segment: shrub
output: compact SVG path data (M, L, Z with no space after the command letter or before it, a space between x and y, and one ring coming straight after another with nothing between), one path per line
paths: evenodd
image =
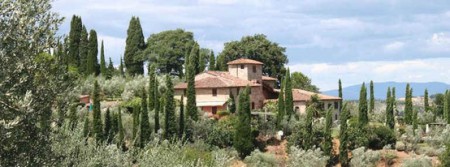
M309 150L303 150L296 147L290 147L290 152L288 162L287 161L287 166L326 166L327 162L329 158L328 156L324 156L323 152L318 148L314 148Z
M396 141L396 137L394 131L387 127L383 125L381 126L369 126L368 131L368 148L373 149L382 149L384 146L389 145L395 145Z
M273 167L278 166L278 162L276 158L273 154L267 153L262 153L257 149L254 151L248 156L244 159L244 162L250 167Z
M230 115L230 112L226 110L221 110L217 112L217 115L220 117L222 117Z
M234 129L233 126L235 121L236 121L235 117L229 117L221 119L217 122L214 122L211 129L207 129L211 131L203 138L205 141L207 143L214 146L218 146L220 148L224 148L232 146L233 142Z
M423 155L419 155L414 157L406 159L402 162L402 167L430 167L432 166L432 162L431 158L427 157Z
M396 152L393 150L386 150L386 151L383 156L383 158L385 161L385 166L390 166L394 163L394 159L398 158L397 157Z
M363 146L352 151L352 156L351 163L350 161L351 166L375 166L378 161L380 161L381 157L379 152L368 149L370 150L364 151L366 150Z

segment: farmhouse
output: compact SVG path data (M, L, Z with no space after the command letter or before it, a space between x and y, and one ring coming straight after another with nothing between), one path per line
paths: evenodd
M221 110L226 110L228 102L230 98L230 94L235 97L235 103L238 104L238 94L247 86L251 87L250 95L251 109L261 109L267 101L276 101L280 90L276 88L277 79L268 76L264 76L262 72L263 63L255 60L241 58L227 63L228 67L228 71L206 71L195 76L195 85L197 106L210 115L214 115ZM294 108L296 112L305 113L306 104L315 93L299 89L293 89ZM333 108L335 120L336 119L340 108L340 104L341 98L319 94L318 95L320 99L324 104L323 109ZM175 98L180 99L182 95L186 96L187 83L180 83L175 86Z

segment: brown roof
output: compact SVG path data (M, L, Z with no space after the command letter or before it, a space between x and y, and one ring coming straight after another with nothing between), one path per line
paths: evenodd
M277 79L272 77L264 76L262 76L262 80L268 80L277 81Z
M264 63L255 60L243 58L239 58L241 59L234 60L227 63L227 65L231 65L242 64L256 64L261 65Z
M327 95L317 93L304 90L300 89L294 89L292 90L293 96L293 101L308 101L310 100L312 95L317 94L319 96L320 100L325 100L323 101L332 100L341 100L341 98Z
M213 88L234 87L244 87L248 85L249 86L261 86L261 85L250 81L241 79L233 76L228 73L229 72L215 71L207 71L205 72L200 74L196 76L195 83L195 88ZM178 89L186 89L187 87L187 83L179 83L173 88ZM208 76L200 78L198 76L201 75L208 75Z

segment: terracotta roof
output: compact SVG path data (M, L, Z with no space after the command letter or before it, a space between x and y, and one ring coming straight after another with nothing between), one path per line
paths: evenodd
M257 64L261 65L264 63L255 60L243 58L239 58L241 59L234 60L227 63L227 65L231 65L242 64Z
M213 88L234 87L244 87L248 85L251 86L261 86L260 84L238 78L231 75L227 72L217 71L207 71L197 75L195 79L195 88ZM173 88L178 89L186 89L187 87L187 83L179 83ZM209 75L205 77L198 77L201 75Z
M332 100L341 100L341 98L317 93L304 90L300 89L294 89L292 90L293 96L293 101L308 101L310 100L312 95L317 94L319 96L320 100L325 100L323 101Z
M277 78L270 77L266 76L262 76L262 80L270 80L277 81Z

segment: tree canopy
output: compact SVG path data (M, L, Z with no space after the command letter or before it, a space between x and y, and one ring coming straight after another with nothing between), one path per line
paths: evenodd
M302 73L300 72L295 72L291 74L292 88L297 89L301 89L309 91L318 93L319 92L319 88L311 83L311 79Z
M144 72L143 67L142 53L145 48L145 43L142 28L138 17L132 17L130 21L129 26L127 32L126 44L124 56L124 62L128 73L132 75L141 74L145 73Z

